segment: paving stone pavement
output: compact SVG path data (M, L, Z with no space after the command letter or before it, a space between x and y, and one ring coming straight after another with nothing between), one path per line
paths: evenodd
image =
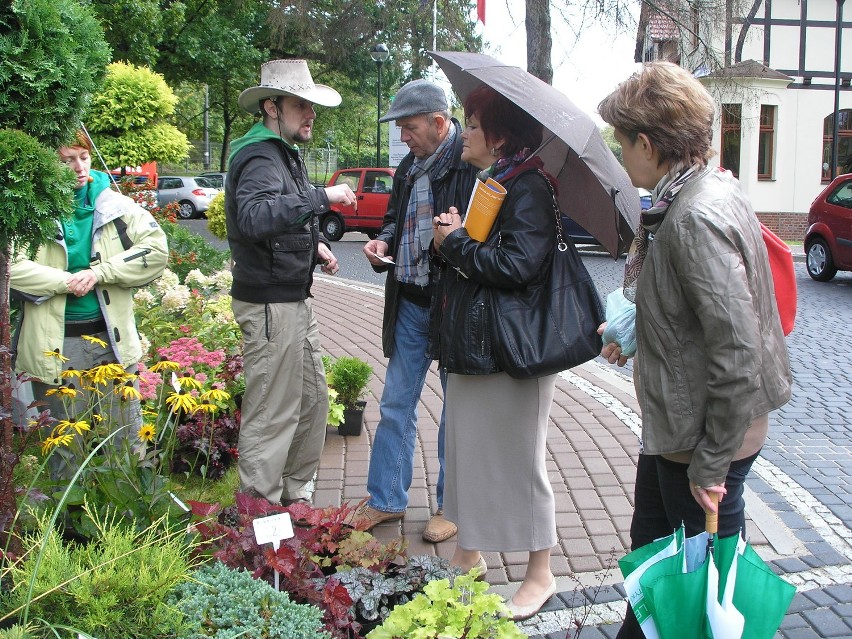
M552 565L559 591L536 617L519 625L529 637L559 639L615 637L626 609L617 560L627 553L640 420L631 378L598 360L559 375L548 434L548 468L556 499L558 544L552 551ZM811 494L798 476L793 480L769 460L759 459L747 484L747 525L750 542L774 570L796 586L798 592L776 637L791 639L818 637L852 638L852 534L843 522ZM317 477L314 503L320 507L365 499L369 456L387 364L381 350L382 288L367 284L318 275L314 287L314 308L320 324L323 349L332 356L357 355L373 366L363 432L359 437L342 437L330 428ZM455 546L454 538L434 545L423 541L420 535L436 505L434 491L437 475L437 426L443 398L436 365L429 371L420 404L414 471L409 507L403 520L377 526L373 532L381 540L403 535L409 541L408 554L434 554L449 558ZM489 568L486 577L495 592L509 597L523 577L525 553L483 553Z

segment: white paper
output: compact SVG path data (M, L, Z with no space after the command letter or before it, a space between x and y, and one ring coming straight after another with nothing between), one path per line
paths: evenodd
M261 518L253 519L253 525L255 537L258 544L272 543L277 550L279 540L290 538L294 536L291 520L289 513L281 513Z

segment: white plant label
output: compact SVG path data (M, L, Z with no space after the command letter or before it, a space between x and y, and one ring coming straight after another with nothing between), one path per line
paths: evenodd
M290 538L294 536L291 520L289 513L281 513L261 518L253 519L253 527L256 540L259 545L271 542L277 550L280 540Z

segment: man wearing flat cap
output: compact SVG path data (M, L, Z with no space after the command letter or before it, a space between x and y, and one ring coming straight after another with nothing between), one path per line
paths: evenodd
M315 105L338 106L342 99L335 89L314 83L305 60L274 60L261 65L261 83L242 92L238 100L240 108L263 117L243 137L233 141L225 192L227 234L233 261L232 308L242 333L245 383L239 444L240 490L282 505L311 500L309 485L316 472L324 442L327 421L328 397L319 341L319 330L311 306L312 273L317 264L330 276L338 271L338 262L325 242L319 238L318 217L333 203L355 205L355 196L347 184L318 189L311 185L297 145L311 139Z
M389 111L379 120L383 122L394 120L401 130L401 139L411 150L396 169L391 197L379 236L365 245L364 252L376 271L387 270L382 339L384 355L389 358L384 389L380 404L380 419L374 438L368 473L369 499L354 516L373 525L403 518L408 502L408 491L412 480L418 406L426 375L432 360L428 352L430 308L436 273L430 249L433 217L453 206L463 209L469 198L475 181L475 169L460 159L462 148L461 125L451 117L444 90L427 80L415 80L403 86L397 93ZM443 447L444 419L442 411L439 428L438 453L440 465L436 499L437 510L427 524L422 537L429 542L442 541L456 534L456 525L443 518ZM395 264L388 266L380 257L392 257Z

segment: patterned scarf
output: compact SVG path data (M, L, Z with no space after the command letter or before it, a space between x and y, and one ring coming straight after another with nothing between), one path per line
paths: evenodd
M652 193L653 206L640 214L640 224L630 248L626 262L623 286L625 298L635 302L637 281L651 241L663 221L669 206L686 183L697 174L701 167L696 163L686 169L676 168L665 175L657 185Z
M434 214L434 199L431 186L432 182L440 180L448 171L452 163L455 137L457 133L455 125L451 123L449 133L432 155L424 159L416 159L405 177L408 183L412 186L399 247L397 252L395 274L398 281L425 287L429 284L429 247L433 236L432 221Z
M526 161L532 152L529 148L524 148L512 157L500 157L497 161L489 170L496 181L500 182L511 172Z

